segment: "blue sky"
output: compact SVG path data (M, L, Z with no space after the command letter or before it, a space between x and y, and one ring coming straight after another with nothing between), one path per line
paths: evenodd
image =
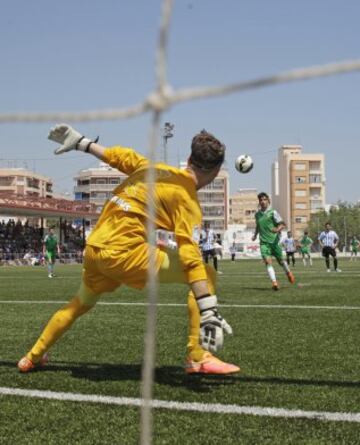
M141 102L154 86L154 59L161 5L158 0L113 0L91 1L13 0L2 3L0 51L1 57L0 84L0 113L34 111L78 111L126 107ZM276 86L219 98L207 99L177 105L163 114L163 121L175 123L175 137L169 140L169 163L176 165L178 159L186 159L193 134L204 128L212 132L225 142L232 191L249 186L270 192L270 168L278 147L283 144L301 144L308 153L323 152L326 156L327 202L359 200L360 132L359 118L360 104L360 72ZM221 85L261 77L296 68L360 58L360 1L312 0L293 1L289 0L177 0L174 7L169 44L168 77L174 87ZM39 173L53 177L57 191L72 191L72 178L81 169L97 165L96 160L77 152L58 157L52 156L54 144L47 140L48 129L56 122L35 124L15 123L0 125L0 166L14 165L34 169ZM73 124L88 136L100 135L100 142L106 145L120 144L133 147L142 153L147 154L150 118L149 114L130 120ZM239 175L233 166L236 155L249 152L255 160L255 169L248 175ZM10 164L7 159L17 159Z

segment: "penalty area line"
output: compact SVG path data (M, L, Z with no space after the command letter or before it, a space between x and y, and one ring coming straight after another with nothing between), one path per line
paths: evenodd
M220 304L219 306L223 308L255 309L293 309L316 310L360 310L360 306L327 306L305 305L295 305L263 304ZM69 301L53 300L0 300L0 304L30 304L67 304ZM99 301L96 306L148 306L148 303L142 302L113 302ZM188 305L184 303L157 303L156 306L161 307L185 307Z
M337 421L360 423L360 413L342 412L332 412L295 410L280 408L253 406L246 406L204 403L180 402L174 401L152 400L150 404L152 408L182 411L193 411L198 412L246 415L269 417L288 418L302 418L314 420L339 422ZM106 396L91 394L86 394L58 392L43 390L32 390L4 387L0 387L0 395L5 396L17 396L42 399L64 401L92 403L123 406L142 407L144 400L137 398Z

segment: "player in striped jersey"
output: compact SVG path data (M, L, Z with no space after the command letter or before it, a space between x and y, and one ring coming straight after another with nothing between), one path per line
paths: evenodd
M325 230L320 234L318 239L320 245L322 249L322 254L325 259L327 269L327 273L331 271L330 266L330 261L329 257L332 256L333 260L333 264L335 272L342 272L338 267L338 262L336 253L336 249L338 245L339 241L339 237L335 231L331 229L331 225L329 221L325 225Z
M201 245L203 257L206 264L209 262L209 257L212 257L213 261L214 270L218 271L218 261L217 254L215 250L216 236L214 230L210 228L210 222L204 222L204 228L202 236L202 245Z
M287 233L287 237L282 241L282 245L284 246L286 254L286 260L288 265L290 265L290 258L292 262L292 266L295 267L296 260L295 258L296 246L296 242L292 235L292 231L288 231Z

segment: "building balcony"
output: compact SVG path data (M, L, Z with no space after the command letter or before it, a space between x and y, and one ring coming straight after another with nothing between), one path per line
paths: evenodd
M74 186L74 192L82 192L89 193L94 191L99 192L110 192L114 190L117 186L117 184L92 184L88 185L80 185Z
M38 184L34 184L28 183L27 185L26 183L26 188L29 189L40 190L40 186Z

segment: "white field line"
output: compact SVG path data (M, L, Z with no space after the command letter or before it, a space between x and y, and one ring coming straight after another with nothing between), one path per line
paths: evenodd
M330 310L360 310L360 306L338 306L294 305L265 305L257 304L259 305L249 304L222 304L218 306L223 308L266 309L287 309ZM65 304L69 301L35 300L0 300L0 304ZM99 301L96 306L148 306L148 303L140 302L103 302ZM187 307L187 304L182 303L157 303L157 306L162 307Z
M325 271L297 271L296 269L295 274L296 278L300 279L305 276L310 279L311 278L319 278L323 279L325 276L327 280L335 279L348 278L360 278L360 272L354 271L344 271L341 273L334 273L336 272L328 273ZM241 271L237 272L224 272L217 278L221 280L226 277L237 277L240 279L247 278L252 278L257 277L267 279L266 272L244 272ZM38 276L22 276L21 279L25 282L29 280L34 281L40 281L47 280L47 275L41 275L35 274ZM79 281L81 277L80 276L76 276L58 275L50 281L55 282L58 280L74 280ZM13 275L0 275L1 280L12 280L20 278L19 277L18 273ZM4 286L8 286L8 284L4 283ZM2 284L0 281L0 285Z
M292 418L304 418L313 420L330 421L339 421L360 423L360 413L342 412L310 411L254 406L247 406L216 404L156 400L150 402L152 408L157 408L181 411L190 411L212 413L239 414L269 417ZM31 390L15 388L0 387L0 395L7 396L17 396L61 401L84 402L112 405L141 407L143 403L142 399L136 398L105 396L90 394L85 394L58 392L43 390Z

